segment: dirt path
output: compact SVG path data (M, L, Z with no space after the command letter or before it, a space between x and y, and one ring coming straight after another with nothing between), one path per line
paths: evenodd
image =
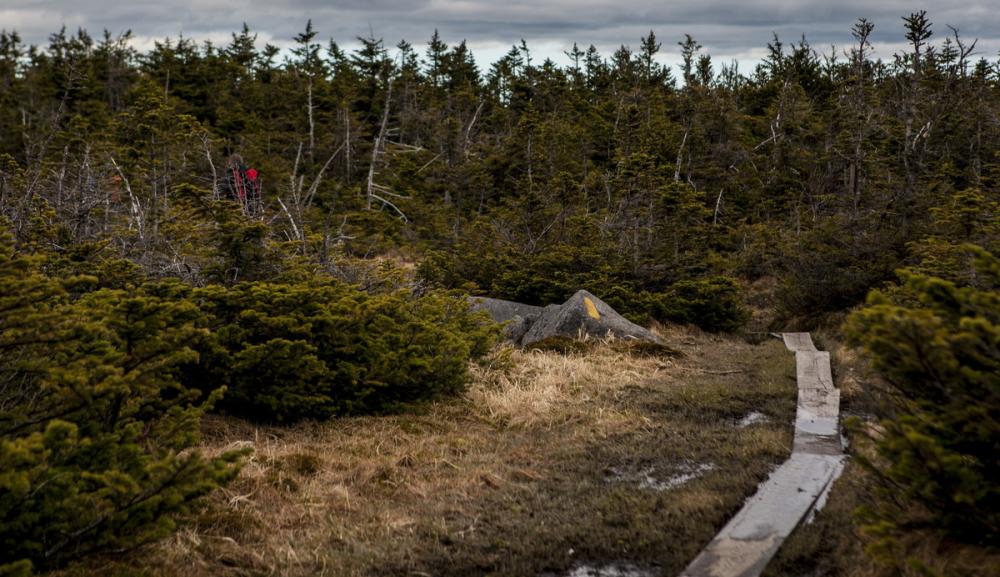
M827 492L842 470L844 458L838 428L840 394L833 384L828 352L816 350L808 333L784 333L782 337L787 348L796 354L798 400L792 456L774 472L756 493L683 572L681 577L755 577L761 574L782 543L802 520L824 501Z

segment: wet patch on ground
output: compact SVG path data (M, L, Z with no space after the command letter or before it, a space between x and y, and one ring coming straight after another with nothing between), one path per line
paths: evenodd
M644 568L628 563L612 563L598 566L585 564L577 566L564 575L564 577L655 577L660 574L658 570ZM549 574L540 576L541 577L556 577L555 575Z
M622 483L644 489L659 491L666 491L680 487L717 468L713 463L702 463L686 462L670 466L647 466L642 468L617 466L608 467L605 471L607 483Z
M743 428L760 423L765 423L769 420L766 415L758 411L751 411L745 415L738 421L737 425L739 428Z

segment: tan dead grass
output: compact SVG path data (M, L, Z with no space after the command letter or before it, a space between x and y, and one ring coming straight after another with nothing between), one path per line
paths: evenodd
M502 353L510 367L503 371L492 367L478 367L473 370L473 385L468 393L468 399L479 414L501 426L510 427L549 427L570 422L582 425L584 421L607 432L628 426L642 417L613 409L606 401L615 398L624 388L639 387L660 376L661 372L674 366L671 360L652 357L639 357L609 348L601 347L585 353L563 355L549 352L509 350ZM587 406L594 410L580 410Z
M101 561L100 574L143 572L149 574L191 577L237 575L524 574L531 567L563 567L573 564L565 550L597 558L624 549L668 567L680 567L732 512L789 448L794 399L793 358L776 342L762 348L677 327L656 328L680 356L639 356L599 343L582 355L500 349L487 365L473 367L473 382L464 398L435 404L418 413L344 419L285 427L266 427L214 416L204 424L204 450L212 454L243 446L254 449L236 482L210 497L209 507L172 538L118 566ZM652 463L662 470L693 459L713 462L717 468L676 491L675 497L607 483L604 471L609 464ZM731 424L762 398L778 422L739 430ZM74 572L93 575L93 565Z

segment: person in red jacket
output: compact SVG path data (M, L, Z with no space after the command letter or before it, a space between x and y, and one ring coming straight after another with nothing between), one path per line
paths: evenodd
M260 193L260 185L259 172L254 168L246 166L239 155L233 155L228 162L227 178L225 184L226 191L229 196L244 206L246 212L255 212L258 207L258 201Z
M241 165L243 175L244 203L252 213L256 209L260 191L260 182L258 176L258 171L254 168Z

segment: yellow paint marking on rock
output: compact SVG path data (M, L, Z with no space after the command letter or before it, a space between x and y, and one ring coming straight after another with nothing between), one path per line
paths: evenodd
M586 307L588 315L593 318L598 320L601 318L599 313L593 301L588 297L584 297L584 303Z

